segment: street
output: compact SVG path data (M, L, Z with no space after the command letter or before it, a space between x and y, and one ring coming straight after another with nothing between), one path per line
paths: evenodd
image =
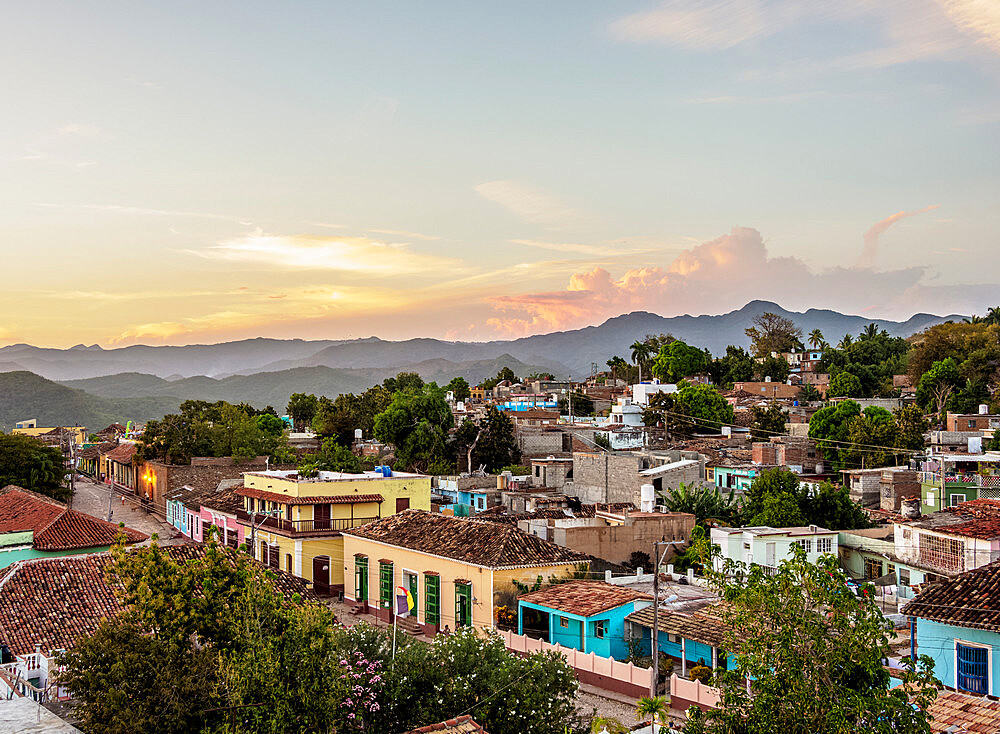
M154 515L137 506L135 499L128 495L124 498L116 492L112 499L112 522L117 523L122 522L128 527L138 530L149 535L158 534L160 545L170 545L184 543L183 539L175 536L179 535L174 528ZM108 510L109 486L101 483L95 482L79 474L76 481L76 491L72 501L72 509L103 520L108 519Z

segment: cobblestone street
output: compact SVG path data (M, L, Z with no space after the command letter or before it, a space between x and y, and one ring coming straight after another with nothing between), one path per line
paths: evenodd
M160 545L180 544L185 541L174 528L153 514L140 507L131 495L124 497L116 492L111 501L112 516L111 521L115 523L123 522L126 526L150 535L158 534ZM72 509L103 520L108 519L109 485L92 481L88 478L78 475L75 494L72 503Z

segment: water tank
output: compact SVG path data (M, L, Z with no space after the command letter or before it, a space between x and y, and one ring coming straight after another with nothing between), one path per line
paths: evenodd
M989 406L985 404L980 404L979 407L979 414L981 415L985 415L989 414Z
M906 499L902 499L900 505L900 513L904 518L911 519L919 518L921 516L920 503L920 498L908 498Z
M766 376L764 380L766 384L767 383L770 383L772 380L770 376Z
M651 484L642 484L640 490L640 508L642 512L653 512L655 497L655 487Z
M361 441L363 436L363 432L362 429L355 429L354 434L355 441Z
M982 453L983 449L982 445L982 441L983 441L981 436L977 436L973 437L968 437L968 453L975 454Z

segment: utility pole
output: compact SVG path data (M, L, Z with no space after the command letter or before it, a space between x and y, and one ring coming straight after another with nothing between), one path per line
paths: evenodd
M249 512L250 518L251 530L250 553L253 558L256 558L256 545L255 541L257 528L263 525L269 517L272 517L280 514L280 510L275 509L263 512L253 511ZM256 515L263 515L261 521L255 524ZM261 563L265 562L262 556Z
M659 661L658 634L659 582L659 570L667 551L678 541L660 541L654 543L654 569L653 592L654 598L652 640L651 650L653 663L653 674L650 689L650 696L655 698L658 694ZM659 551L660 546L665 546L662 555Z

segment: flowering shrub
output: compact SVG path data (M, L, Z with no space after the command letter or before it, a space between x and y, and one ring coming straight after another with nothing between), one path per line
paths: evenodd
M512 629L516 630L518 626L518 612L506 606L499 606L496 611L496 619L498 627L502 629Z
M337 727L337 731L349 731L362 732L370 730L367 725L380 708L376 695L382 686L381 661L370 661L361 652L346 654L338 661L342 671L341 683L345 686L346 692L341 706L342 726Z

